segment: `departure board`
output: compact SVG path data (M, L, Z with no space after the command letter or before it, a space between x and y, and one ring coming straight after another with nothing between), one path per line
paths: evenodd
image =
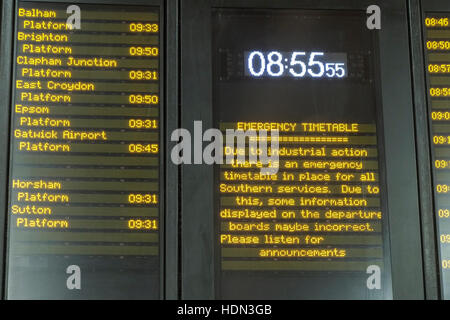
M160 149L161 133L161 32L159 7L78 4L74 7L71 3L29 2L19 1L15 11L15 42L11 137L11 149L7 276L7 299L160 299L161 248L160 231L162 226Z
M273 150L268 140L268 155L277 156L266 165L249 159L252 153L259 154L262 149L251 147L251 137L244 146L224 147L224 156L234 155L236 161L215 166L216 297L227 299L392 299L388 223L385 189L383 133L381 108L377 34L367 29L365 11L233 9L216 9L213 13L213 110L215 123L225 134L227 129L260 132L265 129L268 133L267 140L277 139L280 145ZM278 169L276 173L263 174L260 169L267 166ZM236 155L246 153L248 159L238 162ZM278 129L278 138L270 134Z
M431 153L433 173L433 182L435 210L434 214L436 220L439 254L441 293L443 299L450 299L450 169L450 70L450 13L430 13L425 13L423 27L425 46L426 71L429 121Z

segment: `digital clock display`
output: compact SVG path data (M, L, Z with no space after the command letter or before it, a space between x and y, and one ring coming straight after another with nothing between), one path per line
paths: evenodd
M269 51L253 50L255 51L246 51L244 55L245 75L256 78L269 77L282 77L305 78L331 78L336 79L347 77L347 53L328 53L320 51L306 52L308 51L292 51L286 52L273 50Z

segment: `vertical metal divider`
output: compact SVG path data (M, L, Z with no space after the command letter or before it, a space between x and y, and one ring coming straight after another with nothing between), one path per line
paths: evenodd
M5 266L6 260L6 240L8 191L9 145L9 129L11 89L12 46L13 26L13 11L14 5L13 0L3 0L3 4L1 8L1 30L0 57L1 61L0 66L0 154L0 246L1 250L0 263L0 289L1 287L0 299L5 299L6 286L5 288L6 278Z
M422 248L420 236L420 220L419 199L413 109L413 101L411 83L411 72L408 22L407 1L379 1L382 14L382 26L380 32L380 62L383 109L386 160L387 190L389 214L391 253L393 299L405 299L420 300L424 298L424 293L422 259Z
M212 165L198 164L184 164L181 169L182 189L181 199L182 213L181 217L182 231L181 235L182 243L181 249L182 287L181 298L186 299L214 299L214 236L213 185L214 169ZM211 61L211 0L181 0L181 30L180 37L181 53L180 57L181 61L180 76L183 77L180 83L181 105L181 126L191 132L191 140L199 140L203 138L194 136L194 121L202 121L203 131L213 126L212 112Z
M166 107L165 114L166 120L164 136L165 142L165 209L165 269L164 276L165 292L164 299L174 300L178 299L178 287L179 281L178 258L179 254L178 241L178 225L179 205L178 201L179 185L179 167L173 164L170 157L170 150L171 144L169 143L171 132L177 128L179 120L178 81L178 13L179 7L178 0L166 0L165 14L166 30L165 34L166 52L165 66L166 72L166 90L165 94L166 100Z
M434 300L439 299L439 285L437 264L436 232L435 227L431 170L431 165L429 139L428 116L426 97L424 92L426 88L424 70L423 47L423 41L421 28L422 22L420 0L409 0L409 24L412 78L416 140L417 158L417 165L419 185L419 193L423 258L425 293L426 299Z

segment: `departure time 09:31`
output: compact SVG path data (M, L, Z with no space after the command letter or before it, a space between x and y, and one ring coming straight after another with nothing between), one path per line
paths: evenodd
M248 51L244 53L245 61L245 75L256 78L261 77L283 77L306 78L345 78L347 75L347 55L343 53L307 52L301 51L284 52L278 51Z

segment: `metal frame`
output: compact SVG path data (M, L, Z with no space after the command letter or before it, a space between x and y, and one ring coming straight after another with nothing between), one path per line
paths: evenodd
M412 94L409 55L409 45L406 0L347 0L343 1L323 0L280 0L276 1L264 0L183 0L181 8L181 74L182 127L192 131L194 120L202 120L205 127L211 127L212 122L211 11L211 7L257 8L292 8L315 9L354 9L365 10L369 5L376 4L380 6L382 14L382 28L379 32L380 42L380 72L385 135L386 168L393 292L393 299L424 299L424 292L420 230L420 215L419 210ZM183 279L182 299L214 299L214 267L213 170L212 166L187 165L183 167L182 192L183 222L182 237L182 275Z
M177 55L178 45L176 37L169 37L168 35L177 34L177 16L178 0L134 0L125 3L120 0L96 0L94 4L88 0L73 0L69 3L91 4L134 5L158 6L160 15L160 43L164 54L160 58L161 73L160 80L161 90L164 96L164 102L160 110L160 115L164 117L161 126L160 150L167 150L166 139L166 129L177 127L178 117L178 105L177 90L178 82ZM169 201L168 194L178 194L178 175L164 152L160 157L160 179L161 183L160 192L161 203L160 212L160 261L161 265L160 276L160 299L168 298L177 299L177 276L166 277L167 274L177 274L177 231L178 207L176 201ZM12 77L14 79L12 59L15 49L13 36L15 28L14 17L14 9L18 4L19 0L3 0L2 43L0 54L2 58L0 77L0 82L4 84L0 88L0 93L2 98L0 102L1 122L6 130L0 131L0 177L4 177L8 180L9 175L9 149L10 119L12 115L10 111ZM2 276L1 280L2 298L6 296L6 273L5 269L7 257L7 235L8 189L9 181L0 185L0 224L4 226L0 231L0 245L3 250L0 260ZM67 3L67 1L57 0L40 0L36 2L56 2ZM166 47L166 39L170 41ZM165 27L167 21L167 31Z
M213 166L195 165L183 165L181 177L182 184L181 205L182 210L181 223L181 272L182 280L181 299L214 299L214 259L213 250L214 246L213 223ZM180 85L181 109L181 126L193 133L193 121L202 120L205 128L211 128L213 124L212 112L211 73L210 0L181 0L181 30L180 34L181 44L181 74L182 80Z
M179 281L178 265L179 261L178 243L179 189L179 167L173 164L170 158L170 152L169 143L167 143L170 132L179 127L179 99L178 95L179 89L178 35L179 21L178 17L179 5L178 0L166 0L166 31L165 35L166 45L166 62L164 66L166 74L166 90L165 116L166 120L165 133L165 188L166 192L165 203L165 210L166 214L165 221L165 273L164 277L165 285L165 299L177 300L179 295L178 289Z
M429 140L419 138L428 133L421 33L421 0L408 0L411 54L415 108L415 134L418 138L414 144L413 120L409 92L410 71L406 57L407 43L405 0L377 1L279 0L181 0L165 0L165 9L166 29L160 38L166 41L165 65L166 76L165 81L165 140L172 130L178 127L184 127L192 130L194 120L203 120L205 126L212 126L210 15L211 5L220 7L319 8L331 7L335 9L360 8L379 1L382 7L382 30L379 35L392 47L383 51L383 78L392 79L388 85L383 84L384 100L397 109L385 110L386 144L388 179L388 189L392 192L389 197L389 212L396 210L396 217L390 221L391 231L393 282L395 299L422 299L424 292L427 299L435 299L439 297L433 204L429 147ZM177 299L180 281L178 271L182 271L182 299L214 299L214 280L213 187L213 169L209 166L190 165L179 168L169 160L170 151L167 143L164 147L166 154L162 159L165 164L165 264L164 285L166 299ZM0 167L0 232L0 281L1 299L4 293L5 237L7 206L9 148L12 53L14 22L14 0L3 0L1 15L0 80ZM422 5L428 8L443 6L442 0L422 0ZM395 21L390 14L384 15L390 9L405 16L405 21ZM149 0L133 0L133 4L147 5L162 2ZM125 4L118 0L96 0L98 4ZM415 169L416 161L412 156L417 151L418 180L420 184L418 193ZM421 249L418 234L422 234L423 258L420 253ZM178 239L178 223L182 224L182 236ZM70 3L89 3L91 0L74 0ZM181 51L178 47L179 30L181 29ZM419 226L419 207L417 196L420 201L421 232ZM183 208L182 222L177 220ZM50 2L65 2L58 0L40 0ZM450 10L450 5L447 1L444 9ZM180 101L183 109L178 111ZM389 154L398 154L397 159ZM424 284L418 279L424 278Z
M425 292L426 299L434 300L439 299L440 295L438 271L438 261L434 212L434 206L432 186L430 146L428 132L429 132L428 117L425 76L424 72L425 67L423 47L422 24L422 14L420 0L409 0L409 5L411 56L411 62L413 81L414 94L416 137L417 158L419 186L419 195L421 214L421 222L424 270Z

